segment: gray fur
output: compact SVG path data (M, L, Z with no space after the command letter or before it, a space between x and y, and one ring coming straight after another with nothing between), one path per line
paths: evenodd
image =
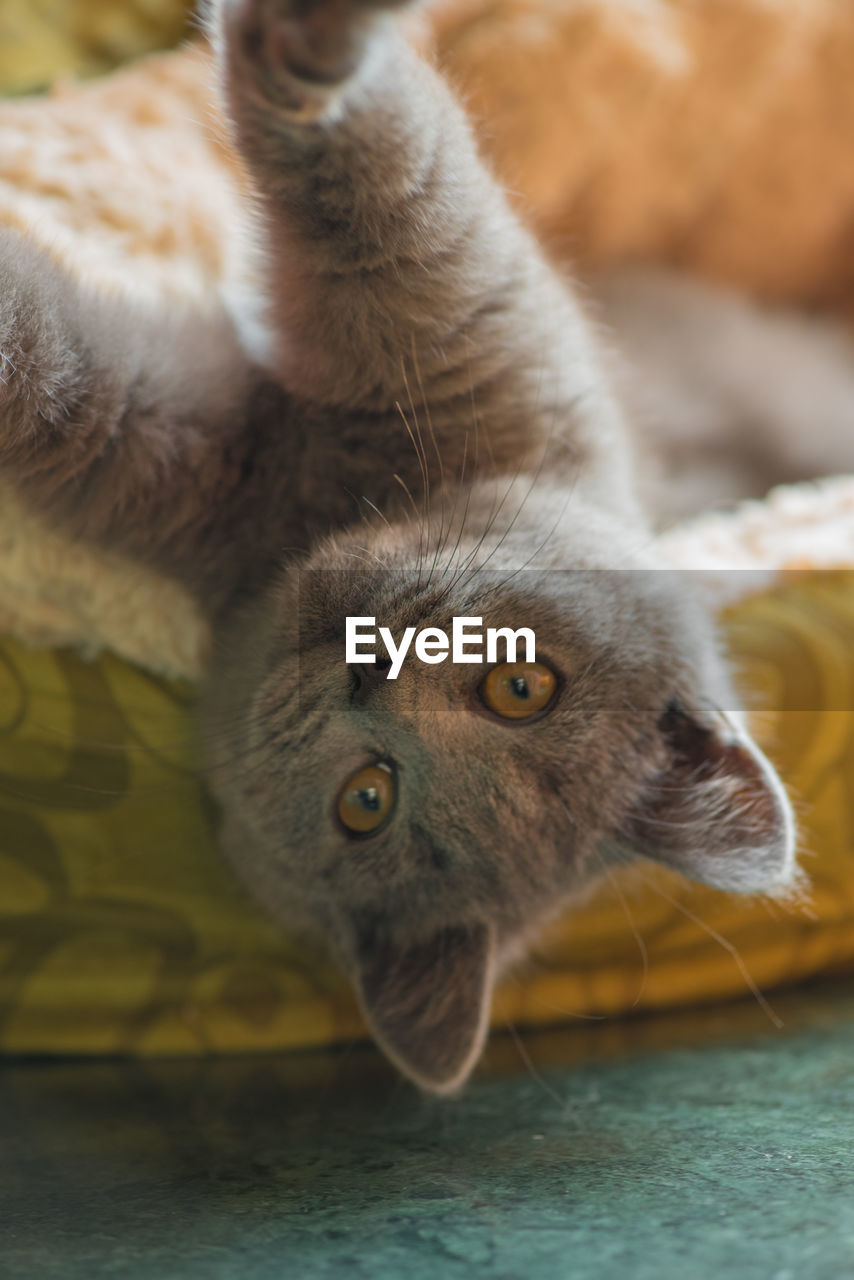
M711 627L680 583L649 559L650 531L634 494L630 448L591 336L572 294L549 267L477 157L469 126L446 86L402 41L389 14L353 0L226 0L211 15L235 139L255 183L258 251L270 342L263 367L245 354L240 315L143 313L118 300L88 295L14 231L0 234L2 466L31 500L78 536L121 547L185 581L212 613L217 641L205 707L210 781L223 810L226 853L276 917L320 929L350 973L377 1038L402 1069L426 1088L447 1092L463 1082L482 1047L492 985L501 964L617 850L644 852L725 888L774 889L792 880L794 840L788 804L772 772L742 728L720 718L733 699ZM373 613L395 632L475 612L489 625L530 625L561 686L552 711L532 724L499 723L478 700L478 668L407 664L393 683L344 664L344 616ZM334 820L336 798L347 777L378 758L393 762L400 796L392 820L371 839L351 840Z

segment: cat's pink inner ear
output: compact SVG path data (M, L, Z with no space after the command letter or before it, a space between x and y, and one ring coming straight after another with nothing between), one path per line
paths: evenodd
M720 715L713 723L702 723L680 708L671 708L659 723L668 762L633 813L626 834L635 851L677 868L689 877L720 888L744 893L777 891L793 884L797 874L795 858L796 836L791 806L775 770L744 729Z
M495 966L495 948L491 930L480 926L444 928L427 940L406 946L387 941L367 940L360 946L356 984L366 1018L379 1045L397 1066L418 1085L434 1093L451 1093L464 1083L480 1055L486 1037Z

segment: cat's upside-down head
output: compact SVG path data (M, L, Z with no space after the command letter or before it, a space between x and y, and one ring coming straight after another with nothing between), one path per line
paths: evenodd
M708 625L683 578L649 568L616 526L558 489L539 488L537 502L496 517L494 496L475 486L461 519L369 529L329 540L299 568L291 568L223 641L209 699L212 782L225 810L228 851L264 903L281 919L317 927L349 972L377 1041L406 1074L431 1091L450 1092L465 1080L482 1049L495 977L535 929L610 860L649 855L713 885L746 893L789 887L795 875L791 810L773 771L743 728ZM480 619L482 628L528 628L536 637L535 661L507 664L504 651L478 662L425 662L410 648L393 677L379 640L375 661L346 661L346 618L373 618L398 644L408 628L433 628L434 655L457 618Z

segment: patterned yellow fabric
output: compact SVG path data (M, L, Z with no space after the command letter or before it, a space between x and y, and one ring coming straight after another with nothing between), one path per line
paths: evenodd
M30 651L5 640L0 651L0 1045L6 1051L175 1053L316 1045L359 1034L361 1025L345 982L334 971L282 935L246 900L215 852L215 820L196 778L191 687L166 684L111 656L92 663L69 651ZM762 989L817 973L854 967L854 833L849 798L854 788L854 571L807 574L732 608L726 621L734 652L761 701L758 728L805 811L804 835L813 890L809 909L744 900L692 886L647 864L605 883L584 909L556 924L521 973L505 982L495 1005L495 1022L543 1023L722 998L748 989L747 972Z
M90 75L106 71L137 55L174 44L186 29L188 15L193 7L192 0L2 0L0 7L0 85L6 93L32 92L47 86L60 76Z
M215 818L194 775L192 688L159 681L113 656L90 664L69 650L33 651L4 639L0 643L0 1050L64 1052L188 1052L315 1045L361 1033L361 1023L342 977L282 935L247 900L215 853ZM768 5L760 0L633 7L626 23L621 6L545 5L533 30L527 1L447 0L436 23L437 50L488 123L488 147L543 233L593 259L659 253L779 297L842 296L850 282L850 169L838 157L850 147L851 81L844 55L854 39L851 10L832 1ZM854 966L854 826L848 797L854 789L854 571L804 576L736 607L726 621L750 688L761 690L760 730L801 805L812 895L808 908L745 901L686 884L648 864L604 884L584 909L556 924L518 975L506 981L495 1004L495 1021L543 1023L710 1000L775 984ZM0 86L18 93L71 73L90 74L179 39L189 6L184 0L4 0L0 6ZM155 76L133 100L168 110L167 83Z

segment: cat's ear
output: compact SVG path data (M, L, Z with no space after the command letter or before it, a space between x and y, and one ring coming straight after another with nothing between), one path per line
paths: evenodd
M674 867L689 877L719 888L746 893L776 891L792 884L796 877L794 821L790 804L775 771L740 723L722 715L703 717L692 715L680 706L672 705L658 722L664 748L663 767L633 811L624 834L626 843L636 852Z
M495 966L495 945L491 930L485 925L445 928L426 940L408 946L370 936L359 943L356 984L366 1018L380 1047L409 1078L426 1090L442 1094L451 1093L464 1083L480 1054L486 1037Z

